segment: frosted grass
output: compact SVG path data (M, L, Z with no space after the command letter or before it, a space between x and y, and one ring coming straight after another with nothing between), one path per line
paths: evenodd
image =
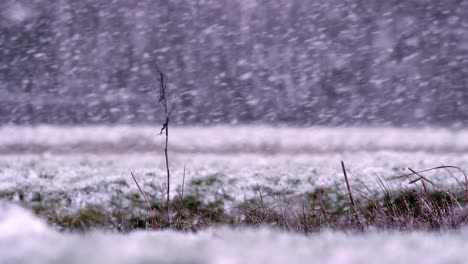
M207 201L211 201L221 197L229 197L238 202L247 198L259 196L256 189L260 186L264 195L299 195L312 192L317 188L329 188L336 189L336 185L343 189L343 177L339 161L344 159L350 172L352 187L359 190L364 190L363 182L375 195L383 194L378 178L385 179L408 171L408 167L418 170L444 165L452 165L468 169L468 154L446 154L442 155L419 152L412 153L387 151L379 152L355 152L320 154L282 154L272 155L246 154L226 155L204 154L183 154L173 155L171 162L172 170L172 195L176 195L180 190L184 165L186 169L186 194L196 194ZM132 193L139 193L130 175L132 170L146 192L156 197L160 194L157 187L165 184L165 174L164 159L162 155L130 153L117 155L74 154L70 155L47 154L37 155L0 155L0 192L15 192L23 190L26 201L35 200L35 194L40 193L43 199L63 201L62 197L65 193L71 200L68 209L78 209L91 204L111 207L112 203L125 204ZM437 184L449 188L456 187L456 182L445 169L424 174ZM408 179L386 181L389 188L398 188L402 185L408 187ZM211 178L216 179L211 183L192 184L194 180ZM462 181L462 175L456 171L452 172Z
M382 196L382 188L378 183L378 176L382 179L408 172L408 167L420 170L442 165L454 165L463 169L468 167L468 152L461 151L468 145L466 130L427 129L361 128L297 128L254 126L216 126L212 127L171 127L170 149L176 149L171 155L172 181L170 194L175 195L180 191L184 165L186 169L186 194L194 194L207 201L228 197L232 204L258 195L258 186L264 195L300 195L313 192L318 188L343 188L343 178L340 161L344 160L350 173L352 187L357 190L365 190ZM138 191L130 176L132 170L147 194L160 197L159 188L165 184L165 164L162 150L156 144L164 138L157 136L157 129L149 126L102 126L68 127L48 126L26 127L0 126L0 194L14 201L22 200L29 202L39 199L59 204L68 210L76 210L90 205L131 207L130 197ZM451 188L457 184L447 171L434 171L424 174L438 184ZM104 145L122 146L117 153L110 151L98 152L80 151L80 145ZM389 189L407 184L408 180L387 181ZM42 145L44 151L39 153L28 153L28 147L32 145ZM210 184L190 184L194 179L216 179ZM2 151L14 145L22 146L27 152ZM61 146L75 146L65 153L54 151ZM454 171L455 175L461 179L460 173Z

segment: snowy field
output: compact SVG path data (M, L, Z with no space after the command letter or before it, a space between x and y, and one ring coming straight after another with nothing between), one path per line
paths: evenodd
M296 128L253 126L229 127L171 127L170 141L172 177L171 195L180 194L185 166L185 193L196 195L207 201L222 199L234 203L259 195L258 190L265 196L291 196L310 193L319 188L336 188L345 190L340 161L345 161L351 177L351 185L354 190L382 194L379 178L392 188L408 185L409 179L386 180L393 176L408 172L408 168L421 170L443 165L450 165L468 169L468 131L439 129L351 128ZM196 234L186 234L170 232L138 232L125 235L96 232L84 235L59 233L22 209L3 204L0 211L0 263L84 263L181 263L309 263L313 261L319 263L408 263L416 262L437 263L463 263L468 256L468 231L433 233L368 233L359 235L325 232L308 237L266 230L230 230L226 228L206 230ZM158 128L121 126L61 127L42 126L38 127L0 127L0 198L5 202L27 205L50 204L61 211L74 211L92 205L97 205L112 210L116 208L132 208L138 190L129 173L133 172L148 195L159 196L159 187L165 184L165 170L161 136L157 136ZM447 170L429 172L424 175L445 188L457 188L456 181ZM452 174L463 180L459 170L450 170Z
M403 129L391 128L342 128L316 127L312 128L257 126L215 126L213 127L181 127L171 128L170 135L171 150L178 152L204 152L227 153L258 152L267 154L282 153L301 153L314 154L326 152L360 151L379 151L383 150L400 151L453 152L468 152L468 130L453 130L438 128ZM158 135L160 127L156 126L116 126L60 127L48 126L26 127L5 126L0 128L0 153L16 152L73 152L77 151L92 152L105 152L154 151L156 146L162 147L163 138Z
M407 184L408 180L384 180L390 177L409 172L408 168L422 170L443 165L457 166L463 169L468 168L468 135L468 131L399 129L366 128L295 128L245 127L212 127L208 128L178 127L171 129L170 148L175 150L170 155L172 173L171 188L173 196L180 192L185 166L186 170L185 192L201 195L205 200L214 200L219 197L228 197L230 201L239 201L256 195L259 188L264 195L291 195L312 192L317 188L331 188L342 187L344 182L340 161L344 160L350 173L352 186L361 190L365 189L378 195L382 190L378 178L385 181L389 188L397 188L401 185ZM129 206L127 197L138 191L130 175L132 171L146 192L159 196L159 188L165 184L166 178L162 144L163 137L157 135L157 130L150 127L46 127L34 128L18 127L0 127L0 194L15 200L35 201L40 194L40 199L62 204L64 209L71 210L94 204L110 208L114 206ZM435 182L448 188L456 185L456 181L446 170L440 170L424 174ZM462 175L456 170L451 172L462 181Z

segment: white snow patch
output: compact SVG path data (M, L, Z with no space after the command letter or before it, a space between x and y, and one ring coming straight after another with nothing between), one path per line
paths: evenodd
M402 150L409 151L464 152L468 150L468 130L464 129L455 130L440 128L409 128L405 129L395 128L359 128L307 127L303 128L295 127L245 126L213 126L211 127L172 127L170 141L172 149L195 150L227 150L234 147L248 151L252 149L272 151L291 151L295 152L299 150L316 151L328 151L333 152L347 150L357 151L374 150ZM163 143L164 137L157 135L159 127L149 126L90 126L82 127L48 126L43 125L34 127L0 126L0 155L1 148L10 145L40 145L52 148L56 146L82 144L120 144L135 145L158 144Z
M97 232L83 235L56 232L51 229L37 231L23 226L11 226L0 219L0 230L3 231L7 228L15 228L15 232L0 235L0 263L20 264L25 263L90 263L114 263L118 264L135 263L218 263L234 264L241 263L266 263L270 264L283 263L383 263L464 263L468 257L468 229L436 233L416 232L372 232L361 234L348 234L332 232L324 232L307 236L281 232L267 229L249 230L222 228L208 230L197 233L181 233L170 231L141 231L128 234L121 234ZM12 207L12 209L2 212L2 219L15 218L27 225L34 225L38 222L22 209Z
M46 233L48 229L45 223L36 218L33 214L26 210L18 206L0 201L0 241L26 233L27 234L41 234Z

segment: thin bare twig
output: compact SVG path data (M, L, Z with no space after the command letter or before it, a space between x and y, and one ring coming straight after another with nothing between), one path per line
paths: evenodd
M163 73L159 68L156 63L157 77L159 84L159 102L163 107L165 117L164 122L159 134L165 134L165 144L164 148L166 168L167 180L166 201L168 224L171 225L170 213L171 215L170 208L170 176L169 157L168 153L169 139L169 129L170 117L173 110L169 110L168 104L167 87L167 79Z

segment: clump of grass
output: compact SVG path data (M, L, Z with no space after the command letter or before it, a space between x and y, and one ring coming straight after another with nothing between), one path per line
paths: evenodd
M223 176L221 175L215 174L204 177L192 179L190 183L189 183L190 185L201 186L212 186L212 185L221 183L220 176Z
M90 206L72 213L58 213L57 207L48 207L42 204L34 206L35 212L54 226L61 230L84 232L95 229L106 229L124 232L140 229L174 229L184 231L197 231L214 226L223 225L238 227L261 227L266 226L291 232L312 233L327 229L346 231L379 230L433 230L459 228L468 224L468 210L465 210L467 203L462 192L457 192L448 193L437 190L422 191L415 188L409 188L404 190L389 192L381 198L355 198L355 210L348 203L345 195L337 195L337 190L329 188L318 188L314 192L295 197L287 198L281 196L267 197L263 195L239 202L228 208L223 200L205 201L202 197L191 194L183 196L179 195L171 199L172 216L170 225L167 221L166 199L149 199L153 211L148 212L144 209L135 211L134 208L122 208L107 212L105 208ZM359 222L356 222L355 213L359 214Z
M389 183L379 178L381 188L380 195L376 194L362 182L362 188L351 188L348 182L344 188L316 187L313 191L299 195L277 192L257 184L254 188L255 197L238 201L224 194L208 199L203 187L223 184L222 176L215 174L189 181L190 190L184 192L185 177L179 193L171 198L169 205L164 195L146 194L134 178L139 191L118 197L109 209L98 205L89 205L75 211L67 209L72 202L73 197L65 192L56 192L51 196L46 193L25 189L0 192L0 198L15 201L26 207L30 207L36 214L60 230L84 232L95 229L106 229L124 232L140 229L172 229L186 231L197 231L202 229L220 225L239 227L254 227L267 226L283 230L306 233L319 232L324 229L350 231L377 230L434 230L459 228L468 224L468 197L466 189L466 180L456 180L457 185L446 188L433 182L419 172L412 170L412 174L405 175L408 185L400 185L398 189L387 187ZM92 188L83 190L93 192Z
M70 214L60 214L53 211L46 207L42 206L36 206L35 210L38 214L43 216L53 226L62 231L73 231L84 232L95 229L109 229L107 228L115 229L115 227L111 217L102 208L91 206Z

